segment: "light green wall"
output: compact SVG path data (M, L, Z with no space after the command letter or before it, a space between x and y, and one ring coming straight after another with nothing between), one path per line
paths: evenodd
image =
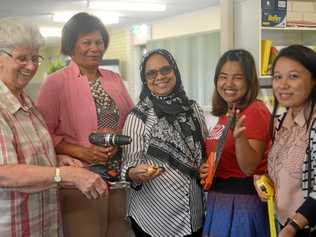
M44 57L44 61L43 62L39 67L37 73L27 86L25 90L31 97L32 99L36 99L37 93L40 86L43 80L46 78L49 65L56 56L58 56L59 52L59 47L57 46L50 46L42 49L41 48L40 54Z

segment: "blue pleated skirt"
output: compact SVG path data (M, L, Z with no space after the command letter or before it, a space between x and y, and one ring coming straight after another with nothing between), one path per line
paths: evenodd
M269 226L267 208L266 203L262 202L256 195L244 194L230 194L211 191L208 194L206 218L203 230L203 237L269 237Z

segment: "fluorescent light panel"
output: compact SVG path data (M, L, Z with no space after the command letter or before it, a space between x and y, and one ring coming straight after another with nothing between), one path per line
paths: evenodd
M115 10L122 11L165 11L166 9L166 5L164 4L151 3L129 2L109 2L93 1L89 1L89 8L94 9L100 9L112 11L112 10L117 11Z
M96 16L105 24L115 24L119 23L119 18L120 14L112 12L101 11L97 11L95 12L89 12L92 14ZM79 12L69 11L66 11L62 12L55 12L53 15L53 20L56 22L65 22L67 21L74 15Z

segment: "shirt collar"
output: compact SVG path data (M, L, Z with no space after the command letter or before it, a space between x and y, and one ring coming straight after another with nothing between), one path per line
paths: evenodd
M23 91L21 95L23 102L25 103L21 104L21 103L12 93L3 82L3 81L0 80L0 103L4 108L4 109L8 111L12 114L14 114L21 109L27 112L33 107L31 100L28 97Z
M79 78L83 77L84 76L80 73L80 69L79 67L75 61L71 60L69 64L69 67L72 71L75 76ZM103 76L104 78L105 71L101 70L98 67L98 71L102 78Z
M284 121L284 126L285 128L289 128L295 125L297 125L302 128L305 126L306 122L304 114L305 109L303 107L298 114L294 117L293 117L291 108L288 110L287 115Z

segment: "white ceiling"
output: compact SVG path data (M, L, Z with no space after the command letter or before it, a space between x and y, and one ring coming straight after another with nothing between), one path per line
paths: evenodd
M52 20L52 13L56 11L65 11L69 10L74 11L87 11L87 0L83 1L75 0L0 0L0 18L4 17L15 16L23 17L27 20L33 21L41 26L59 26L63 24L59 23L54 23ZM134 24L147 23L164 18L187 13L194 11L199 10L218 5L220 0L126 0L132 2L161 3L165 3L168 9L164 12L119 12L123 15L120 19L120 23L117 25L110 25L109 28L119 28L133 25ZM102 0L105 1L114 1L112 0Z

